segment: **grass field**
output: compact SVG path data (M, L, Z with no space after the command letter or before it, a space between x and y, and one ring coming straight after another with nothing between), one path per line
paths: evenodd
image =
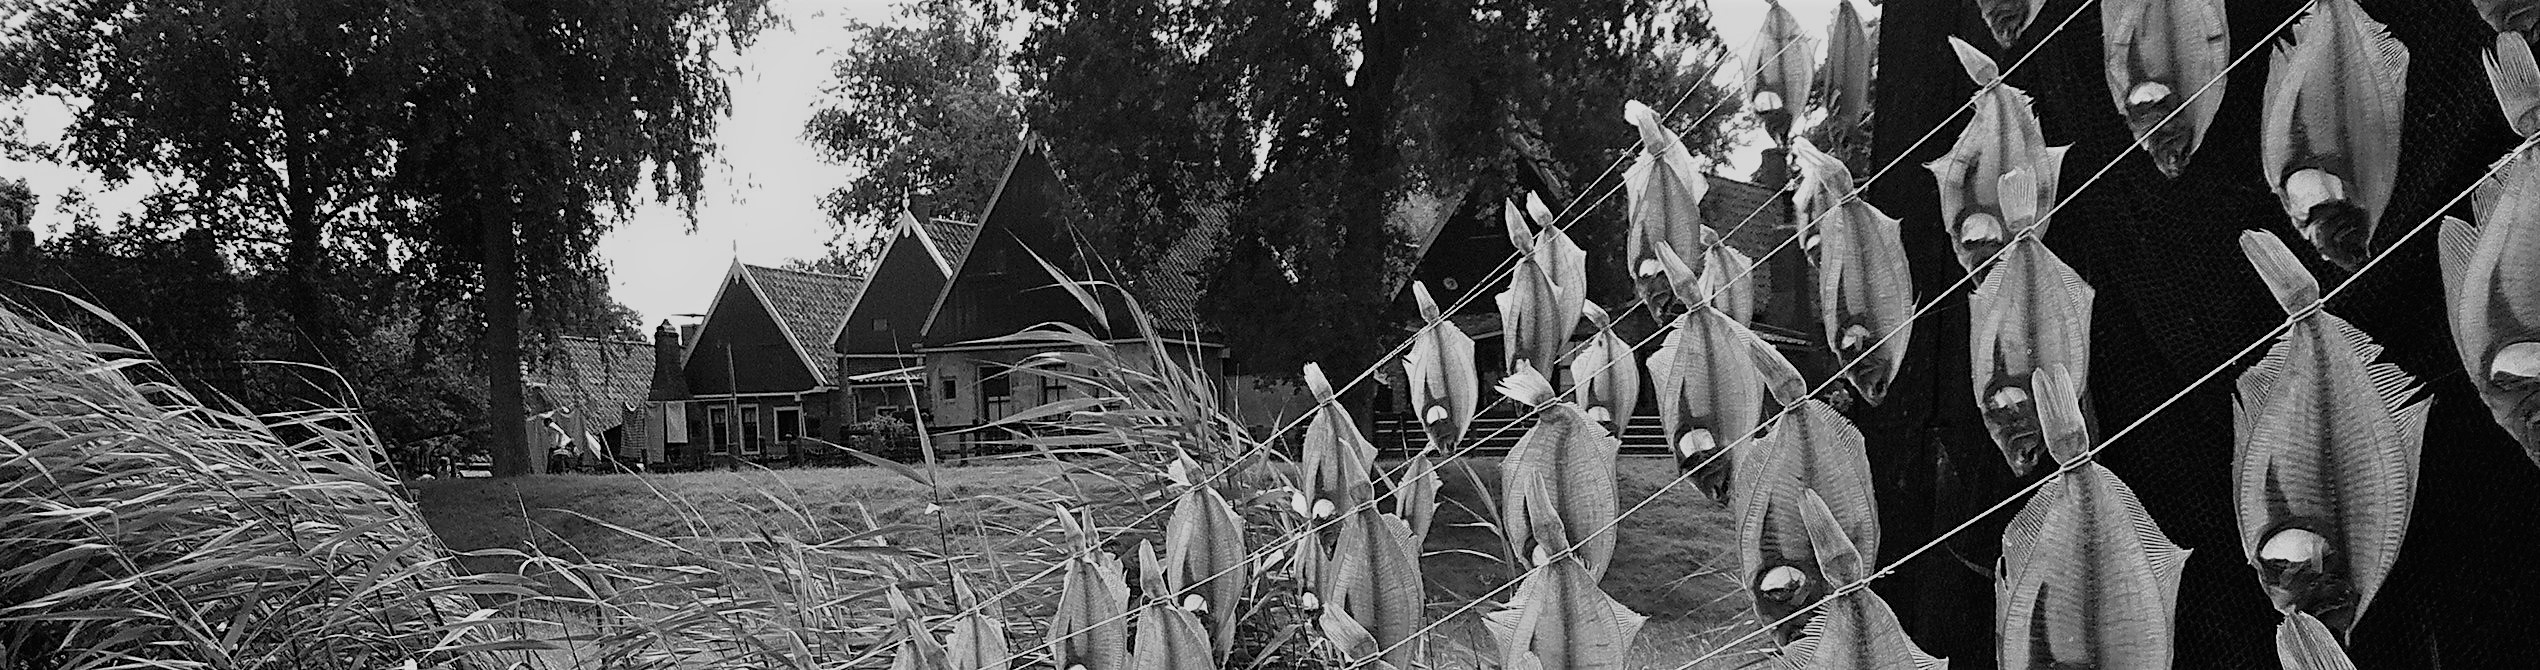
M616 531L580 515L657 536L751 535L762 532L809 532L802 542L820 543L871 531L892 545L973 558L955 564L997 573L979 576L983 583L1007 583L1049 564L1049 552L1016 548L1042 545L984 541L992 533L1054 535L1046 508L1031 508L1016 495L1032 487L1082 487L1099 493L1110 482L1081 474L1066 482L1055 464L952 467L942 471L940 514L927 513L933 500L925 487L882 468L853 468L628 476L556 475L503 480L459 479L416 482L420 505L435 532L454 550L531 547L558 556L661 565L683 564L679 551ZM1745 630L1746 601L1736 585L1731 522L1725 511L1686 485L1678 485L1620 525L1616 558L1602 586L1618 600L1650 618L1632 654L1635 667L1671 669ZM1422 561L1434 616L1443 616L1476 599L1504 600L1513 588L1491 593L1516 575L1500 557L1506 552L1494 531L1472 522L1488 513L1499 482L1495 464L1457 462L1442 469L1441 507ZM1468 667L1460 658L1476 658L1496 666L1495 645L1483 636L1476 606L1439 627L1431 655L1441 667ZM1619 487L1623 506L1635 504L1674 479L1675 467L1666 459L1625 459ZM1057 585L1051 578L1046 588L1025 589L1022 598L1048 598ZM497 560L471 559L471 567L481 570L511 569ZM1731 667L1752 658L1734 654L1707 667ZM1019 612L1042 611L1047 603L1021 603Z

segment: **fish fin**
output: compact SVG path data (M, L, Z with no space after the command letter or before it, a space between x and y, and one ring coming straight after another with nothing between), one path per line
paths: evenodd
M1802 521L1820 571L1829 584L1847 584L1860 580L1868 574L1870 559L1864 557L1836 519L1829 505L1814 488L1803 490L1799 503Z
M2001 76L1998 64L1991 58L1975 47L1961 39L1951 35L1948 39L1957 57L1968 76L1979 88L1979 96L1982 89L1997 82Z
M2349 659L2333 633L2321 622L2307 613L2296 611L2287 616L2276 629L2275 644L2283 670L2355 670L2356 666Z
M2040 226L2029 236L2042 240L2045 232L2036 217L2039 213L2036 195L2038 176L2027 170L2015 169L2006 170L1998 179L1997 191L2006 228L2016 237L2032 226Z
M2292 333L2288 332L2278 335L2265 353L2250 367L2242 372L2236 382L2238 397L2248 399L2254 408L2256 403L2273 395L2275 386L2283 377L2290 363L2287 345Z
M2039 248L2049 262L2048 266L2057 277L2063 289L2063 297L2069 306L2076 308L2075 313L2085 320L2090 316L2096 293L2094 288L2073 268L2040 241ZM2088 331L2085 322L2083 330Z
M2438 233L2439 243L2438 265L2446 296L2455 311L2468 303L2468 296L2463 295L2465 280L2478 243L2478 227L2456 217L2446 216Z
M1554 228L1555 213L1548 206L1539 193L1529 191L1526 196L1527 214L1531 216L1536 226L1547 228Z
M2282 241L2272 234L2259 231L2244 231L2240 238L2241 246L2260 276L2288 315L2299 315L2317 304L2321 296L2320 286L2309 271Z
M2499 159L2490 167L2495 173L2472 190L2471 210L2475 216L2484 217L2499 210L2499 206L2508 191L2516 185L2532 183L2534 179L2527 174L2540 167L2540 154L2524 148ZM2481 226L2486 223L2482 217Z
M1805 670L1818 667L1817 659L1825 644L1831 618L1824 613L1808 618L1802 626L1799 637L1781 648L1781 668L1788 670Z
M2528 41L2518 33L2499 33L2493 50L2484 56L2483 63L2502 112L2510 127L2520 136L2531 137L2540 132L2540 61L2536 61Z
M1665 127L1660 115L1652 108L1637 100L1630 100L1625 103L1624 118L1636 128L1641 139L1643 152L1649 155L1658 155L1676 141L1674 134Z
M2105 482L2111 491L2120 515L2126 519L2143 548L2156 580L2163 588L2163 612L2174 616L2183 571L2192 552L2177 545L2160 529L2156 521L2143 506L2139 497L2120 477L2096 464L2083 466L2095 470L2097 478Z
M1502 394L1528 406L1541 406L1557 400L1558 396L1551 382L1532 366L1517 366L1514 372L1503 378L1496 388Z
M1663 270L1679 301L1685 304L1687 310L1698 310L1706 307L1710 299L1710 288L1701 273L1693 268L1668 245L1660 244L1654 247L1655 256L1660 262Z
M2032 375L2034 401L2039 415L2040 431L2050 454L2059 464L2086 457L2092 442L2084 421L2079 388L2083 380L2074 380L2070 370L2059 364L2036 370Z
M1310 362L1305 365L1303 374L1306 383L1318 402L1325 403L1332 402L1337 394L1325 374L1317 363Z
M2345 8L2356 12L2354 25L2365 40L2373 75L2386 86L2378 88L2387 98L2378 102L2376 109L2396 109L2400 106L2411 56L2406 45L2389 32L2386 25L2376 21L2350 0ZM2389 121L2395 126L2401 120L2394 118Z
M1808 395L1808 386L1804 378L1790 361L1779 351L1751 330L1740 326L1737 331L1738 337L1746 343L1750 359L1763 379L1768 393L1779 404L1786 407L1798 404Z
M1534 249L1534 234L1519 206L1514 200L1504 201L1503 210L1503 222L1512 245L1516 247L1521 255L1530 256Z
M1437 303L1425 287L1424 283L1415 281L1413 285L1414 297L1423 320L1427 322L1435 322L1441 320L1441 311Z
M2306 73L2294 63L2293 56L2299 44L2279 43L2269 58L2269 75L2265 78L2261 101L2261 120L2259 141L2262 175L2271 191L2281 199L2284 193L2283 182L2294 151L2294 126L2300 122L2295 114L2302 82ZM2302 24L2312 24L2323 20L2316 13L2302 19Z

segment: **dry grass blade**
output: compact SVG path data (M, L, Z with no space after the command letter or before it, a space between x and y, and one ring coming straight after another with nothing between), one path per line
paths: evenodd
M179 388L133 379L154 365L130 350L91 344L55 324L33 321L0 303L0 530L0 603L1 665L17 668L234 667L386 667L413 660L437 666L474 666L505 650L541 646L493 634L518 620L478 609L469 596L511 597L527 591L514 581L457 577L448 554L390 478L374 468L387 457L371 430L350 411L315 411L266 418L206 405ZM92 306L92 313L119 330L123 326Z

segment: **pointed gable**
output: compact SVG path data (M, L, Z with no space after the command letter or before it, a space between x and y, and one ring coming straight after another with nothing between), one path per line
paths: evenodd
M837 352L865 361L849 361L848 366L854 372L890 369L900 364L895 357L910 354L920 343L924 324L942 290L968 253L981 227L970 223L938 218L922 222L903 212L899 223L890 231L866 284L853 304L845 326L832 344Z
M1058 216L1062 184L1038 142L1027 140L1008 167L1007 173L985 209L971 247L957 267L954 278L940 290L920 340L928 346L938 346L1010 334L1040 323L1055 321L1081 323L1088 320L1084 311L1033 259L1035 255L1061 267L1069 267L1075 244Z
M696 337L688 343L684 366L691 393L698 395L800 392L830 385L835 365L831 346L864 284L862 278L736 264L729 270Z
M1066 185L1037 140L1027 140L983 213L965 257L935 303L922 338L927 346L940 346L1010 334L1047 321L1071 323L1102 335L1076 300L1054 282L1033 256L1065 269L1077 278L1095 278L1079 257L1079 237L1059 214ZM1113 280L1139 299L1162 328L1195 339L1212 331L1197 311L1210 263L1220 255L1228 234L1228 210L1220 203L1193 204L1184 214L1185 231L1150 265ZM1097 290L1113 313L1121 313L1113 292Z

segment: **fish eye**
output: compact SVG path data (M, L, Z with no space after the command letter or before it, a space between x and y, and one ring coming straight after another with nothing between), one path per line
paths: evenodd
M1664 273L1664 268L1660 261L1654 258L1647 258L1640 261L1637 266L1636 275L1640 277L1655 277Z
M1857 323L1848 326L1841 332L1840 347L1848 351L1857 351L1867 347L1872 338L1872 334L1868 328Z
M1451 418L1451 413L1444 405L1431 404L1423 414L1424 423L1435 424L1445 422Z
M2131 106L2140 106L2154 104L2168 100L2174 91L2167 84L2157 81L2147 81L2135 85L2129 93L2127 103Z
M2006 385L1999 387L1989 395L1988 400L1991 408L1998 411L2006 411L2016 409L2025 405L2030 402L2031 398L2030 394L2019 386Z
M1763 595L1776 601L1787 603L1792 602L1798 598L1799 592L1809 584L1809 577L1803 572L1791 566L1785 565L1772 568L1757 579L1757 590Z
M2294 209L2308 211L2323 203L2346 201L2346 187L2342 179L2320 168L2312 167L2299 170L2283 178L2283 189Z
M1676 442L1676 448L1680 458L1690 458L1696 455L1712 451L1717 445L1716 438L1712 435L1710 430L1697 428L1688 431L1679 437Z
M1998 217L1986 212L1973 212L1962 218L1959 236L1960 242L1971 246L1981 244L2000 244L2005 236L2005 229Z
M2489 383L2503 389L2520 391L2540 387L2540 342L2517 342L2503 348L2490 360Z
M1752 99L1752 108L1758 113L1779 111L1783 109L1783 99L1777 92L1767 90L1756 93Z
M2330 551L2330 546L2325 538L2314 532L2301 528L2286 528L2268 537L2257 554L2260 562L2269 572L2279 576L2288 572L2321 572L2325 570L2325 561Z

